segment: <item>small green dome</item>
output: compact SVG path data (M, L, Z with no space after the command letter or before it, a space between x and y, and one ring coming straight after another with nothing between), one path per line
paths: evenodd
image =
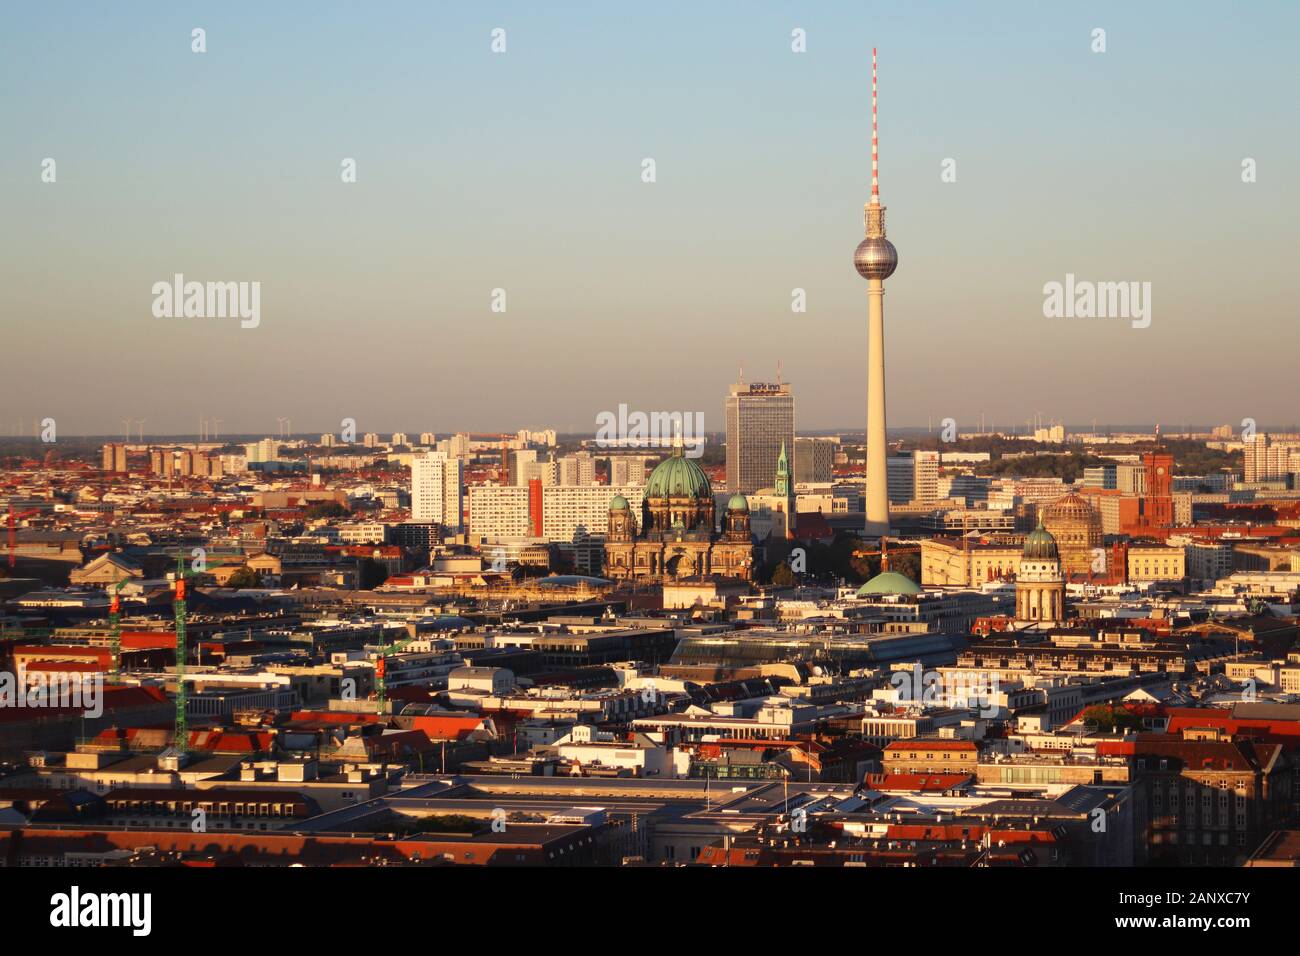
M1059 553L1057 543L1053 535L1047 531L1041 520L1033 532L1026 537L1024 544L1023 557L1031 559L1046 560L1059 560Z
M748 507L747 500L744 495L738 493L732 495L727 504L727 510L732 511L747 511Z
M908 577L897 572L887 571L876 575L858 589L856 593L859 597L876 595L899 594L913 595L923 593L923 589Z
M696 462L683 456L678 447L671 456L660 463L652 472L647 482L645 495L650 498L662 498L671 497L701 499L711 498L712 494L711 485L707 476Z
M609 511L624 511L629 510L629 502L621 495L616 495L611 501L609 507Z

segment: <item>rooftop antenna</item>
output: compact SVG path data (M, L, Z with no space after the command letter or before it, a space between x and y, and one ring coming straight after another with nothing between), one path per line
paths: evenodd
M780 386L782 379L782 363L780 359L778 359L777 364L776 383Z
M738 384L743 385L744 383L743 360L739 365L739 377Z

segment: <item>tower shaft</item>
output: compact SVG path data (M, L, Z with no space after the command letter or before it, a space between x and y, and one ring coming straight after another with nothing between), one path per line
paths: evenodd
M865 532L868 537L882 537L890 532L887 481L887 456L884 346L883 279L873 278L868 281L868 397L867 406L866 461Z

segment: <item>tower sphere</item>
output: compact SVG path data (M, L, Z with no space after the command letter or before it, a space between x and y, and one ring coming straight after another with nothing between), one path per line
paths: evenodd
M858 245L854 255L854 264L860 275L866 279L886 279L894 273L898 263L898 256L895 246L884 236L869 236Z

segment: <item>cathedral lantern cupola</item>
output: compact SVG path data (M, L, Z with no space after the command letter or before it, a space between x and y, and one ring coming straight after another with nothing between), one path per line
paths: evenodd
M632 541L635 535L635 522L628 502L623 496L619 495L612 500L609 507L608 528L608 541L627 542Z
M747 501L744 495L734 493L728 502L724 521L724 532L730 540L747 541L751 540L750 519L750 514Z

